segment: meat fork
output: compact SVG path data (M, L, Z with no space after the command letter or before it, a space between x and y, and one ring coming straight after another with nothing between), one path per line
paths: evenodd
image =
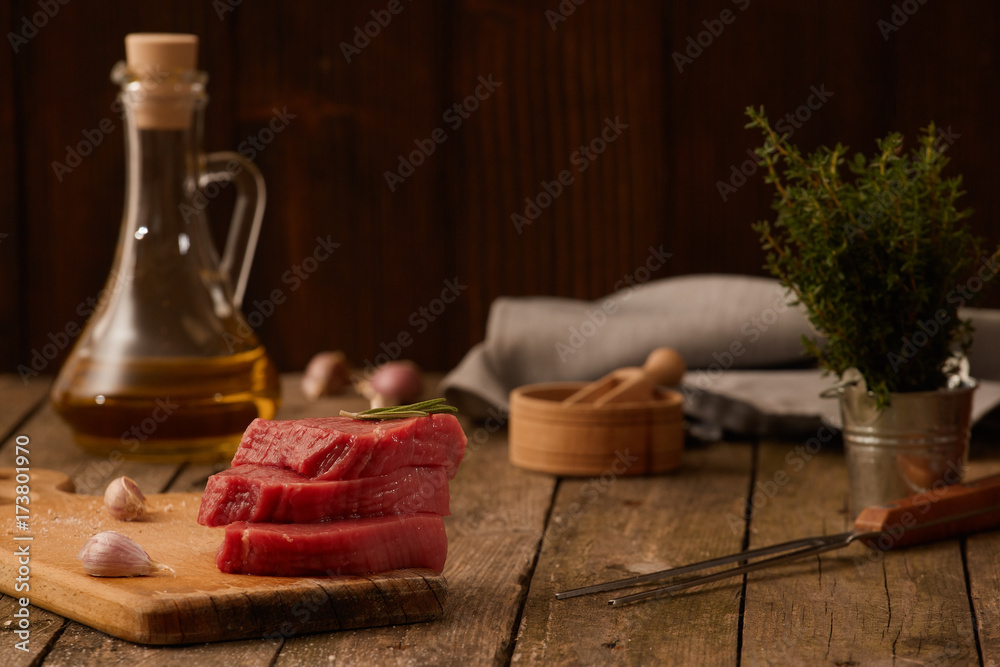
M853 530L835 535L808 537L732 554L674 568L614 581L596 584L556 593L556 599L566 599L599 592L618 590L646 583L666 580L734 563L743 563L738 566L645 591L610 599L608 604L615 606L666 596L676 592L845 547L856 541L862 541L870 547L881 551L949 538L997 527L1000 523L1000 473L973 481L929 490L893 502L866 508L855 518Z

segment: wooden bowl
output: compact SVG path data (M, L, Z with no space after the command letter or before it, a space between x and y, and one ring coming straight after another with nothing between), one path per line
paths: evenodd
M511 463L526 469L568 476L597 476L609 472L618 476L660 473L675 469L680 465L684 439L682 397L678 392L656 390L652 400L612 404L596 407L587 404L563 405L562 401L587 383L545 383L516 388L510 395L509 456Z

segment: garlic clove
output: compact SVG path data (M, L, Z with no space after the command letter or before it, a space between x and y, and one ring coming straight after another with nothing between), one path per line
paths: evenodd
M119 577L144 576L160 570L174 571L167 566L153 562L143 548L128 537L114 531L106 531L94 535L84 544L77 557L83 564L84 571L89 575L97 577Z
M302 390L307 399L315 400L322 396L327 396L341 393L350 383L350 365L344 353L339 351L317 353L307 365L301 383Z
M104 504L111 516L119 520L130 521L140 518L145 514L145 498L138 486L132 479L123 476L112 481L106 490L104 498Z

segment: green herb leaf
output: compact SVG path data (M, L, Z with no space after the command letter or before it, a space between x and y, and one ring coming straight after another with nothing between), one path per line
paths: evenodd
M755 224L766 258L766 268L788 288L825 341L806 340L807 348L823 368L840 376L849 368L858 368L883 406L890 392L929 391L944 386L944 364L955 350L967 350L971 342L971 327L959 317L959 309L979 294L1000 270L1000 250L990 251L984 241L973 235L967 221L972 211L960 208L961 177L944 175L951 136L931 124L918 135L915 147L908 153L903 151L903 137L895 132L876 142L876 150L872 156L851 155L843 145L821 146L807 155L770 125L763 108L750 108L748 128L760 130L764 145L756 150L766 183L774 186L773 219Z
M458 412L456 407L446 404L444 398L437 398L408 405L381 407L358 412L339 411L341 416L362 420L369 420L402 419L406 418L427 416L431 414L450 413L454 414Z

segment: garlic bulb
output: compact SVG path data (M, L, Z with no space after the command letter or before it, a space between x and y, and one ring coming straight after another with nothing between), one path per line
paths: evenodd
M138 486L132 479L123 476L112 481L105 492L104 501L105 506L112 517L120 520L129 521L141 518L145 512L145 498Z
M85 573L97 577L123 577L148 575L160 570L174 571L169 567L152 561L142 547L128 537L112 531L106 531L94 535L86 542L77 556L82 562Z
M417 401L424 388L420 369L414 362L407 360L387 362L373 371L370 380L361 379L355 383L356 390L371 401L371 408L380 408L405 404Z

